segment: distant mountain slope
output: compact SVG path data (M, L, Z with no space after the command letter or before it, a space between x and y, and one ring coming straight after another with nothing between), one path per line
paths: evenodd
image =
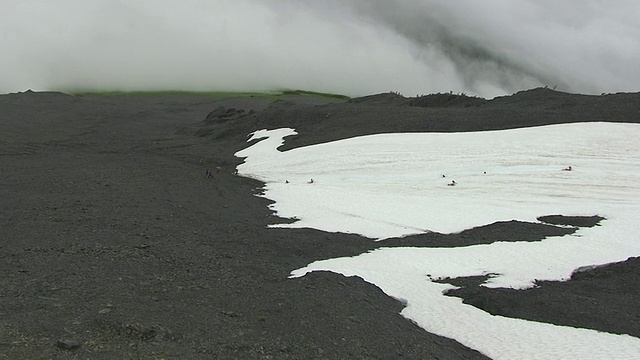
M282 149L286 149L363 135L393 132L454 132L494 130L564 123L601 121L640 123L640 93L625 93L596 96L563 93L544 88L538 88L490 100L452 94L435 94L414 98L407 98L395 93L378 94L349 100L310 105L291 100L278 100L262 110L237 120L214 124L202 124L194 131L201 136L212 136L218 139L231 136L243 140L247 134L256 130L289 127L296 129L299 135L289 138Z

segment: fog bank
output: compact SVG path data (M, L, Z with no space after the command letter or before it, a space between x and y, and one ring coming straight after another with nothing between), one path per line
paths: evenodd
M180 90L203 91L258 91L280 89L299 89L356 95L396 91L408 96L444 91L462 92L491 97L538 86L547 86L570 92L595 93L640 90L640 26L636 18L640 11L640 3L625 0L616 2L616 6L598 1L513 0L509 1L441 1L419 0L385 1L329 0L320 2L309 0L189 0L178 2L167 0L94 0L90 2L75 0L0 0L0 93L27 90Z

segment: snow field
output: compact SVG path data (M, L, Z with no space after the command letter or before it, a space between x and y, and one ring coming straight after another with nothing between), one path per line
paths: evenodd
M600 215L606 218L600 226L580 229L573 235L549 238L536 242L505 242L456 248L382 248L354 257L320 260L292 272L292 277L299 277L311 271L328 270L350 276L358 276L379 287L390 296L406 300L407 305L402 314L430 332L452 338L493 358L577 358L640 358L640 338L495 316L441 294L451 285L432 283L429 278L436 278L496 274L484 286L523 288L531 286L535 280L566 280L576 268L613 262L640 255L640 151L640 124L578 123L489 132L386 134L359 137L280 152L276 150L286 136L296 135L292 129L265 130L254 132L252 139L267 138L236 154L247 159L238 168L240 175L258 178L266 183L264 196L276 201L271 207L280 217L300 219L292 224L273 224L278 227L307 227L334 232L351 232L382 241L387 238L432 231L451 233L495 222L513 219L534 222L538 216L555 214L570 215ZM457 186L446 186L454 178ZM561 171L570 164L572 171Z

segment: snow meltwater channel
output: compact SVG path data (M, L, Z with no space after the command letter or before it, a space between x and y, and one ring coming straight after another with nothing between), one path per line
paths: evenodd
M291 224L274 224L273 227L309 227L331 232L351 232L382 241L381 248L358 256L321 260L291 272L294 278L312 271L326 270L350 276L358 276L382 289L387 295L407 301L402 314L430 332L454 339L495 359L604 358L640 358L640 338L491 315L442 293L455 286L432 282L432 278L456 277L495 274L483 286L523 288L532 286L535 280L565 280L576 268L620 261L640 254L640 124L575 123L497 131L458 133L410 133L371 135L300 148L282 152L277 150L286 137L297 134L293 129L262 130L253 133L250 140L263 139L235 155L247 158L238 168L239 174L266 182L264 196L275 201L271 208L281 217L299 219ZM452 248L385 248L383 239L430 231L452 233L498 221L513 220L537 222L536 217L554 214L605 217L600 226L579 229L576 233L560 237L550 237L538 242L496 242L491 244ZM570 165L573 171L562 171ZM448 186L453 179L457 185Z

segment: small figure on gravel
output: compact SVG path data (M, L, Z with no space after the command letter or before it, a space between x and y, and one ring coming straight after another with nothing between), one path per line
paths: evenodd
M219 173L222 169L220 166L216 166L216 172Z
M208 168L205 173L205 177L209 178L212 177L212 174L210 170Z

